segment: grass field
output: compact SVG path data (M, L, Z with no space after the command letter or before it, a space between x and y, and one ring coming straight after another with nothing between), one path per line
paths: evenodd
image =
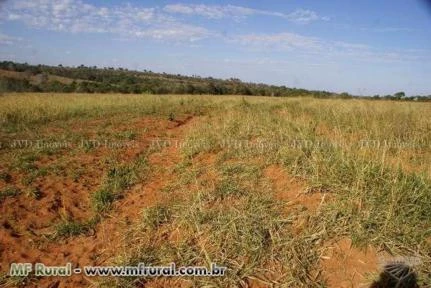
M431 282L431 120L431 104L410 102L231 96L185 96L50 94L7 94L0 97L0 272L0 286L46 287L57 283L66 287L360 287L377 279L382 259L399 256L416 258L415 266L422 288ZM168 264L206 266L213 262L228 268L226 277L146 278L91 278L79 276L65 278L7 277L10 262L39 262L52 265L64 265L67 261L81 267L85 265L133 265L141 262L154 265Z

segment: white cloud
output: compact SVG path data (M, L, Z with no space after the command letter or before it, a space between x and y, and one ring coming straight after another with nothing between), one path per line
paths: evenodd
M181 40L186 39L191 42L197 41L210 35L210 33L207 29L200 27L193 26L189 25L182 24L168 27L155 27L152 29L143 30L134 32L137 37L146 37L161 40L169 39L174 40Z
M221 19L228 18L238 19L258 15L277 17L296 23L309 23L313 21L325 21L329 18L319 16L315 11L300 9L287 14L275 11L262 10L239 6L229 5L179 4L173 4L162 7L143 7L130 4L119 6L98 6L86 3L85 0L15 0L3 2L0 12L0 20L24 22L28 27L74 33L108 33L115 34L113 39L122 39L143 38L163 41L186 42L195 42L202 39L214 37L219 37L219 34L204 27L188 24L178 19L178 15L200 16L211 19ZM402 50L378 49L359 43L352 43L327 40L316 37L312 37L286 31L282 33L263 34L251 33L222 38L227 43L242 45L245 49L277 51L289 51L296 50L306 57L312 54L331 59L345 58L354 61L393 62L430 60L429 52L422 52ZM12 45L23 40L0 33L0 44L7 45ZM379 32L393 32L398 31L402 28L388 28L380 28Z
M319 49L323 46L320 39L313 37L309 37L298 34L287 32L283 33L271 34L249 34L243 35L236 37L233 41L237 42L243 45L250 46L257 48L265 48L286 49L292 49L297 48L314 50Z
M307 23L320 20L328 21L330 17L320 17L316 12L309 10L299 9L287 14L279 12L256 9L246 7L230 5L216 5L194 4L169 4L162 9L166 12L174 14L195 15L201 16L212 19L230 18L239 19L255 15L261 15L285 18L290 21L298 23Z
M45 0L16 0L12 2L6 2L4 8L0 14L0 19L23 22L27 25L33 28L76 33L84 32L91 33L113 33L118 34L122 37L147 37L155 39L182 41L193 41L207 37L210 33L206 28L190 25L186 25L177 21L168 15L161 13L155 8L146 8L134 6L130 4L117 7L101 7L85 3L81 0L59 0L55 1Z
M431 61L429 51L425 50L400 49L396 50L392 49L380 49L361 43L352 43L340 41L333 41L315 37L311 37L289 32L265 34L250 34L240 35L229 39L230 42L242 45L245 49L249 49L267 52L270 51L293 51L300 52L296 55L304 55L306 60L317 58L324 58L327 60L340 61L344 60L366 62L374 62L388 63L420 61Z
M98 6L86 3L85 0L16 0L5 2L0 12L0 20L24 22L27 26L32 28L75 33L110 33L117 34L120 38L137 37L162 40L183 41L191 42L210 37L215 37L219 34L202 27L182 22L175 18L176 14L202 16L211 19L219 19L228 17L238 20L248 16L261 15L284 18L291 22L306 23L324 19L315 12L308 10L297 10L289 14L284 14L279 12L262 10L233 5L175 4L167 5L161 8L156 7L150 8L127 4L120 6ZM306 39L296 39L292 42L303 41L306 46ZM285 45L291 45L287 38Z
M209 6L201 4L199 5L192 5L174 4L164 6L164 11L171 13L176 13L190 15L198 15L203 16L208 18L217 19L226 17L228 14L226 10L221 6Z
M323 19L319 17L315 11L299 9L287 15L286 18L294 22L299 23L308 23L314 21L320 20ZM325 16L325 20L327 19Z
M337 41L333 42L333 45L337 47L354 50L367 50L372 48L368 45L355 43L351 43L340 41Z

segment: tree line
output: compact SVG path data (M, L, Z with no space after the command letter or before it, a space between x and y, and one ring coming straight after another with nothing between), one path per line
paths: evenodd
M244 82L236 78L224 79L218 79L210 77L188 76L176 74L158 73L147 70L141 71L134 71L122 68L87 66L82 65L75 67L39 65L32 65L25 63L18 63L10 61L2 61L0 65L0 70L18 72L14 76L4 73L0 73L0 92L52 92L75 93L124 93L175 94L201 94L224 95L245 95L285 97L308 96L319 98L340 98L347 99L355 97L347 93L333 93L326 91L316 91L257 83ZM406 97L403 91L392 95L364 97L372 99L403 100L431 101L431 96L422 96Z

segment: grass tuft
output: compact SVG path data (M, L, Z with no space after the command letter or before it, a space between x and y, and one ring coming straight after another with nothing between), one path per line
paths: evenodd
M88 226L86 223L82 223L77 221L65 220L55 226L55 232L56 230L55 236L58 237L70 237L79 235L86 232L88 230Z
M41 190L37 187L31 187L26 190L26 196L29 197L30 197L36 200L40 200L42 198L42 194Z
M145 228L146 227L147 227L152 230L157 228L161 225L167 223L169 223L172 219L172 208L166 205L160 204L144 209L142 218L142 222Z
M103 213L108 211L115 200L121 197L124 190L130 187L138 180L145 178L145 173L148 168L148 163L145 157L138 157L133 163L120 165L111 167L107 172L103 183L99 190L93 193L91 200L94 210L98 213Z
M16 187L10 185L4 188L4 189L0 191L0 201L8 197L14 197L20 194L21 191Z

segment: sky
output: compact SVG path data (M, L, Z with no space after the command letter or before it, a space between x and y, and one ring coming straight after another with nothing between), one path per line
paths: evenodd
M8 60L38 64L77 66L83 64L87 66L114 67L189 75L210 76L220 78L238 78L245 81L282 85L291 87L338 92L346 92L356 95L392 94L399 91L405 91L407 95L431 95L431 1L421 0L317 0L241 1L228 0L216 1L136 1L92 0L0 0L0 60Z

